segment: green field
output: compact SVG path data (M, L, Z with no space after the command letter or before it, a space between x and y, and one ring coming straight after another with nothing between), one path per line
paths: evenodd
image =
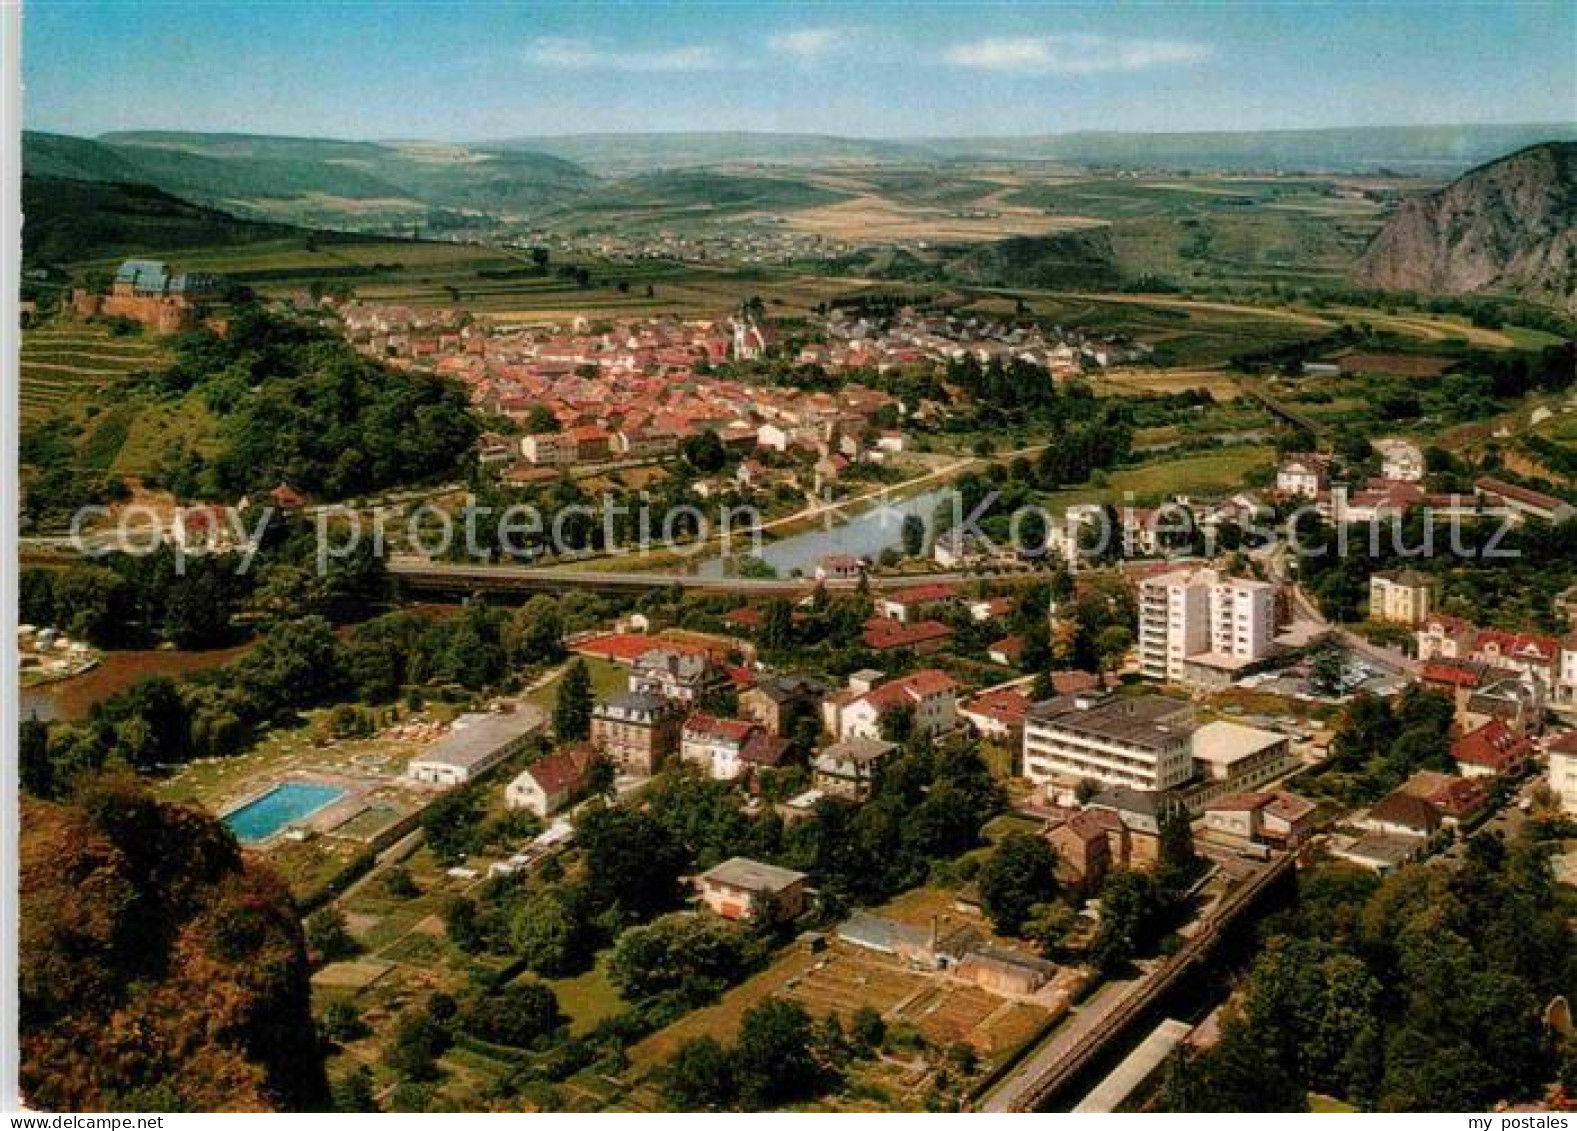
M77 407L88 401L101 400L132 375L160 368L170 360L167 347L156 338L142 335L113 336L107 326L96 324L59 325L23 332L20 401L22 418L26 420Z

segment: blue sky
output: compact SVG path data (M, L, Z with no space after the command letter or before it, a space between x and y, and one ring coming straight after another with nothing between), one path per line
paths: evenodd
M1064 3L902 3L428 2L409 0L202 2L29 0L24 13L25 116L29 127L86 135L131 128L200 129L350 138L476 140L532 134L741 129L888 137L1044 133L1081 129L1157 130L1577 120L1577 3L1280 2Z

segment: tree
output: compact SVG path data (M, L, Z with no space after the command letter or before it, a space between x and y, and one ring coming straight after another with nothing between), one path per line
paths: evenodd
M483 797L478 789L468 785L452 789L442 794L423 811L420 820L427 845L439 863L448 866L459 863L474 850L483 819Z
M342 1043L360 1038L368 1033L368 1028L354 1004L346 1000L335 1000L329 1004L325 1010L320 1027L325 1037L337 1043Z
M714 1037L704 1036L688 1039L680 1045L659 1075L659 1087L666 1102L678 1111L704 1111L725 1110L733 1104L736 1094L733 1065L729 1053Z
M759 638L761 648L767 653L780 654L790 649L794 645L795 635L792 604L786 599L780 597L771 599L764 607Z
M332 1097L334 1110L338 1112L374 1113L379 1111L375 1098L375 1081L370 1068L364 1064L336 1079L332 1085Z
M981 867L977 882L983 907L996 930L1003 934L1020 935L1035 905L1050 902L1059 891L1056 876L1057 857L1050 845L1041 837L1023 833L1013 833L1003 839Z
M679 990L685 999L697 1003L711 999L742 976L750 958L751 940L745 933L716 919L686 915L671 915L660 918L650 925L633 927L620 934L607 963L608 977L627 999L633 1001Z
M710 429L706 429L685 440L681 448L681 455L685 463L695 471L704 475L714 474L722 469L727 461L726 449L717 433Z
M560 977L574 972L585 964L589 948L585 945L587 928L576 903L559 890L549 889L532 893L517 905L510 918L510 939L520 960L533 972L546 977Z
M385 1052L384 1063L394 1072L407 1080L419 1082L435 1080L439 1074L438 1058L451 1046L452 1039L446 1030L424 1009L412 1008L403 1013L397 1023L393 1040Z
M1157 902L1152 880L1143 873L1121 869L1109 875L1101 891L1101 915L1098 929L1089 951L1090 958L1099 970L1108 975L1125 967L1149 940L1149 932L1157 911Z
M1164 891L1180 891L1188 886L1198 874L1200 861L1195 851L1191 825L1186 813L1174 810L1166 814L1160 821L1158 854L1159 861L1156 873L1156 885Z
M871 1006L865 1005L856 1010L851 1019L849 1034L854 1046L861 1054L869 1056L880 1050L886 1038L886 1026L880 1012Z
M612 909L634 919L646 918L678 901L678 878L690 861L685 849L653 815L633 809L595 806L583 811L576 822L576 836L586 864L585 884L588 896L596 909Z
M764 1110L814 1096L823 1086L823 1074L812 1053L814 1026L807 1012L798 1004L775 998L770 998L752 1007L742 1019L733 1059L736 1080L741 1098L751 1110Z
M914 708L904 703L884 710L879 717L878 728L883 740L901 745L906 744L914 733L915 715Z
M517 1048L540 1048L552 1039L564 1025L565 1019L553 990L539 980L516 981L494 992L480 994L460 1013L460 1024L465 1031L485 1041Z
M54 796L55 776L49 752L49 730L47 725L33 716L22 722L19 735L19 780L22 789L35 797L48 798Z
M322 963L332 962L360 953L361 946L350 933L344 911L332 906L317 913L305 921L306 943Z
M1333 638L1326 638L1314 649L1309 659L1309 683L1311 690L1323 697L1334 698L1343 692L1347 662L1346 649Z
M904 555L910 558L917 558L923 553L926 533L925 521L918 515L910 514L904 516L901 526L901 538Z
M589 737L591 716L594 708L593 691L589 672L583 659L577 658L570 665L559 685L553 715L555 736L562 742L584 741Z
M1126 625L1110 625L1100 630L1093 643L1102 670L1115 670L1122 662L1133 646L1133 633Z
M1038 943L1043 954L1051 956L1058 952L1077 923L1078 916L1075 910L1065 902L1058 902L1037 904L1031 907L1022 929L1022 936Z
M505 641L511 654L517 663L529 665L543 665L555 662L563 656L563 628L557 602L549 596L537 595L528 600L512 617L505 633Z

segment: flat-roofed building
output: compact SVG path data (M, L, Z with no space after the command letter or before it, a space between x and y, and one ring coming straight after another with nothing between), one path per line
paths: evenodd
M1142 675L1162 682L1212 682L1205 678L1213 669L1233 673L1271 655L1276 624L1276 586L1258 580L1229 577L1212 568L1170 571L1141 581L1139 599L1139 656Z
M1218 719L1199 727L1192 735L1190 749L1196 779L1181 795L1190 813L1200 813L1210 801L1231 794L1256 790L1290 771L1294 766L1289 737L1278 733Z
M809 877L803 873L742 857L733 857L696 877L695 883L701 902L711 911L725 918L737 920L753 920L765 914L788 919L797 918L806 908Z
M1416 570L1400 570L1374 573L1370 580L1369 619L1413 626L1421 625L1430 615L1433 583L1428 576Z
M1037 784L1072 788L1084 780L1148 791L1166 791L1185 784L1194 774L1189 742L1195 727L1188 703L1155 695L1115 697L1065 695L1031 706L1025 718L1022 762L1024 775Z
M545 719L540 712L532 708L514 712L463 715L456 719L449 732L408 763L405 777L420 783L450 787L465 784L475 779L524 747L528 739L542 728Z

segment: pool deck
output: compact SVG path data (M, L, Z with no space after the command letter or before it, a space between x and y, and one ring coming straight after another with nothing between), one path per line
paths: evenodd
M327 772L298 770L288 772L252 787L220 809L218 816L222 822L283 786L292 784L320 786L342 790L342 794L299 819L287 822L268 836L243 843L246 848L256 850L266 849L275 844L291 829L304 829L319 835L329 834L373 807L373 797L389 784L386 779L368 779ZM376 805L405 813L408 807L386 799L379 799Z

